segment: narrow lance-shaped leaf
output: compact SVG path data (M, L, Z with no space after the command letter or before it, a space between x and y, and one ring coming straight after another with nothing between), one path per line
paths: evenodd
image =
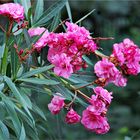
M93 66L93 64L91 60L85 55L82 56L82 57L86 62L88 64L91 66Z
M58 24L59 24L60 14L61 13L59 13L55 15L52 22L50 29L50 31L54 31Z
M39 74L53 68L55 66L51 65L48 65L50 66L46 66L35 69L30 71L23 74L20 78L27 78L32 76L36 74Z
M70 21L72 22L72 16L70 6L68 0L66 3L66 7L68 15Z
M25 10L25 14L27 18L28 11L31 6L31 1L29 0L21 0L20 2L23 6Z
M25 79L21 78L23 79L18 79L16 80L21 81L35 84L44 85L56 85L60 83L53 80L46 79L32 78L25 78L27 79L23 78Z
M4 138L5 139L9 139L10 137L9 136L9 132L7 127L0 119L0 128L2 132L2 134Z
M15 78L18 70L18 64L19 60L18 62L18 56L14 47L13 49L12 47L11 52L11 62L12 72L13 78Z
M11 80L11 79L6 76L4 76L4 79L8 86L9 87L16 98L21 104L31 118L33 121L33 118L29 110L28 109L28 105L20 93L17 89L15 85Z
M27 30L28 29L23 29L23 31L26 43L27 44L27 48L31 48L31 39L29 34Z
M40 26L45 24L58 13L60 12L60 11L65 5L67 1L68 0L60 0L58 1L45 11L41 16L33 25L35 27L36 26Z
M44 0L37 0L36 5L34 17L34 23L38 20L43 13L44 7Z
M25 140L26 139L26 135L24 125L22 124L20 135L19 140Z
M77 24L84 20L85 19L95 11L95 9L94 9L91 11L83 17L76 22L75 23Z
M0 91L0 97L1 97L3 102L4 102L5 107L7 111L7 112L11 118L12 121L15 129L16 135L19 136L20 131L19 131L21 127L21 124L18 117L16 112L12 104L11 105L11 101Z

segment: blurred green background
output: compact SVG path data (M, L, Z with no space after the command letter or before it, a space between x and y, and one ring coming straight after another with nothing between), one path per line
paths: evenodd
M64 119L64 114L66 114L66 111L62 111L58 116L52 116L48 110L47 105L50 101L47 94L39 94L35 97L43 110L47 113L48 121L43 123L48 127L45 134L40 132L41 140L50 140L55 138L57 140L129 140L128 136L129 137L133 137L133 140L140 140L140 132L137 131L140 130L140 75L133 77L129 76L128 85L124 88L120 88L110 85L106 88L110 91L113 91L113 95L114 97L111 105L108 111L108 119L111 128L108 134L102 135L97 135L94 133L87 131L83 126L79 124L75 125L69 125L65 124ZM114 37L114 40L106 41L100 41L99 44L105 54L110 54L112 50L112 45L116 42L120 42L125 38L129 38L133 40L137 44L140 46L140 1L136 0L104 0L69 0L73 18L73 22L75 22L81 18L93 9L97 9L82 22L82 26L84 26L92 32L94 37ZM49 6L56 1L50 0L44 0L46 9ZM62 15L62 20L67 19L68 16L65 8ZM76 110L82 111L84 107L77 106ZM0 3L6 2L6 0L1 0ZM4 22L1 19L0 22ZM32 1L34 4L34 0Z

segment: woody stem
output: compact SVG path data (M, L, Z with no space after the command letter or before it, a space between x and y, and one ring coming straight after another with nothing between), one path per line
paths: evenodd
M1 30L4 32L6 32L4 28L3 29L2 25L0 25Z

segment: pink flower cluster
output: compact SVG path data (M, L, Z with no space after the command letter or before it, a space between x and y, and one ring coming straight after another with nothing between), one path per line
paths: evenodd
M103 134L108 132L110 128L110 127L107 121L106 115L107 109L110 104L113 97L112 96L112 92L108 92L107 90L102 88L103 87L97 87L94 89L94 93L97 95L92 95L91 100L89 100L90 105L83 111L82 116L82 120L81 117L75 110L74 112L73 108L70 108L70 109L66 115L65 119L66 123L71 124L75 124L79 122L80 122L80 118L81 119L81 123L89 130L96 132L98 134ZM64 106L64 98L60 96L62 95L59 93L57 93L53 98L51 102L51 103L48 104L48 107L52 114L58 114L60 111Z
M107 118L105 117L107 110L108 104L109 106L113 97L111 96L112 94L112 92L109 92L101 87L96 87L94 90L94 91L96 95L92 95L90 102L92 104L90 105L86 108L87 109L83 111L81 123L85 126L88 130L96 132L98 134L104 134L108 132L110 128L110 127L107 121Z
M82 58L83 55L88 54L91 52L94 52L97 48L96 44L95 44L90 35L89 31L84 28L85 27L80 27L77 25L72 23L66 22L67 29L66 33L50 33L49 37L48 38L48 44L49 48L48 55L48 59L51 63L55 65L54 71L57 75L62 76L66 78L68 78L71 74L72 73L77 71L84 66L85 66L85 63Z
M47 44L48 39L47 39L49 35L49 34L48 30L43 27L39 27L35 28L30 28L28 31L28 32L30 36L30 37L37 36L41 35L43 32L43 34L39 39L34 45L35 49L39 52L40 52L41 48L45 47Z
M127 38L122 41L124 42L114 44L113 47L113 54L110 56L113 57L119 62L119 64L123 70L124 70L126 74L131 75L137 75L140 71L140 48L135 44L134 43L134 42Z
M21 4L15 3L6 3L8 4L4 4L0 5L0 15L2 15L6 16L10 19L15 20L17 22L18 22L24 19L24 10L23 6L19 5Z
M54 95L53 100L52 98L51 103L48 104L48 107L52 114L54 115L58 114L63 107L64 107L65 103L64 104L65 97L64 99L60 93L56 93L56 95ZM81 117L78 115L76 111L75 111L71 108L67 114L65 118L66 123L71 124L75 124L79 122Z
M123 75L121 73L112 62L110 62L107 58L103 58L102 60L97 62L94 67L94 71L97 76L97 77L102 78L104 78L106 80L106 84L111 83L113 83L117 86L126 86L127 79L123 77Z

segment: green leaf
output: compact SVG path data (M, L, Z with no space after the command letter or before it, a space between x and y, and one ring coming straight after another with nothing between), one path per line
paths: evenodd
M44 7L44 0L37 0L35 11L34 18L34 23L38 20L43 13Z
M71 94L72 95L71 91L70 91L62 85L57 85L53 88L55 88L56 92L58 92L62 94L67 100L72 100Z
M9 132L7 127L0 119L0 128L2 132L2 134L5 140L7 140L11 137L9 137Z
M61 11L61 10L65 5L67 1L68 0L60 0L58 1L46 10L41 16L33 25L34 27L37 26L35 27L40 26L41 26L45 24L58 13Z
M29 34L27 30L28 29L23 29L23 31L25 39L27 46L26 48L30 48L31 46L31 39Z
M4 43L1 47L0 45L0 59L3 58L4 51L5 45Z
M8 53L8 47L6 46L4 50L4 52L2 60L2 66L1 64L2 70L2 74L5 75L6 75L7 65L7 63L8 59L7 61Z
M0 86L0 91L2 91L4 87L4 83L1 83Z
M18 24L22 24L20 23L16 24L12 29L12 31L14 35L15 36L20 35L18 34L22 33L23 29L22 28L18 30L17 26L18 28Z
M11 52L11 65L13 78L16 78L17 73L18 69L18 62L19 64L18 56L14 47L13 49L12 47Z
M95 11L95 9L94 9L91 11L83 17L76 22L75 23L77 24L84 20L85 19Z
M53 68L55 66L51 65L48 65L50 66L46 66L35 69L30 71L23 74L20 78L27 78L32 76L36 74L39 74Z
M25 79L21 78L16 80L21 81L35 84L42 85L56 85L60 83L53 80L46 79L32 78L25 78L27 79L23 78Z
M50 29L50 31L54 31L58 24L59 24L60 14L61 13L59 13L55 15L52 22Z
M20 3L21 0L14 0L14 3Z
M23 90L19 90L22 95L22 96L26 102L26 104L27 104L29 109L32 109L32 104L30 99L26 94L24 90L22 89Z
M37 105L33 104L33 110L32 111L36 113L40 116L45 120L46 120L45 114L43 112Z
M70 21L72 22L72 17L71 10L68 0L66 3L66 7L68 15Z
M26 139L26 135L24 125L22 123L21 131L20 135L19 140L25 140Z
M31 6L28 10L27 18L29 22L29 27L32 23L32 8Z
M31 1L29 0L22 0L19 2L23 5L25 12L26 18L28 15L28 11L31 6Z
M94 66L91 60L85 55L82 56L82 57L86 62L88 65L93 66Z
M14 129L16 133L17 136L19 136L20 132L21 124L18 117L16 112L14 108L10 103L10 102L5 100L4 103L5 103L5 107L13 123L15 129Z
M30 105L29 107L28 105L18 90L15 85L11 80L11 79L5 76L4 75L4 79L8 86L11 90L14 95L19 102L20 104L21 102L21 104L31 118L33 121L33 118L29 110L28 111L28 106L30 109Z

